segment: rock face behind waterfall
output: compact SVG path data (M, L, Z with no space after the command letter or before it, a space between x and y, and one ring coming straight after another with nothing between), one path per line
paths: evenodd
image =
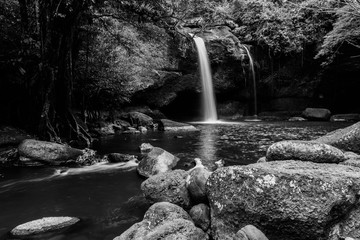
M358 168L334 164L319 164L310 162L294 161L280 161L254 164L246 166L235 166L218 169L210 176L207 182L207 192L211 209L211 226L214 239L232 239L237 231L248 224L252 224L261 230L272 240L311 240L340 239L329 237L330 232L338 231L343 236L358 237L360 233L360 222L356 219L360 214L360 205L358 201L358 193L360 189L360 172Z
M324 136L317 139L316 141L334 146L342 150L347 151L351 151L360 154L360 122L358 122L346 128L336 130Z

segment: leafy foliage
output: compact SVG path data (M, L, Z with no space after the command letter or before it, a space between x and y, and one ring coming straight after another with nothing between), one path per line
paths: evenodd
M314 0L294 1L249 0L237 0L235 3L234 17L241 26L239 34L245 41L251 41L256 42L266 48L269 48L274 54L287 54L295 52L301 52L306 44L316 43L329 30L334 19L333 11L327 11L334 8L338 4L336 0L318 1Z
M344 44L348 44L360 50L360 2L356 0L347 2L348 3L344 6L336 11L338 17L333 29L333 30L326 34L324 41L319 52L316 57L319 58L324 58L324 62L323 65L325 66L331 63L340 53L340 49Z

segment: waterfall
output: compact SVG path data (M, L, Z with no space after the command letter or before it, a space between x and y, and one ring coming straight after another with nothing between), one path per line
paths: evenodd
M248 48L244 45L243 46L246 51L249 58L250 65L250 69L252 74L253 83L253 87L254 103L254 116L257 116L257 94L256 83L256 79L254 65L253 59Z
M216 105L213 87L211 72L208 56L205 45L203 39L199 37L193 36L197 49L200 68L201 78L202 80L203 104L204 122L217 122L217 116Z

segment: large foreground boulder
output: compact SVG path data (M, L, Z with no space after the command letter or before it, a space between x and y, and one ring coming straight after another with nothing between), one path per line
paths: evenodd
M283 141L275 143L268 148L266 155L266 161L289 160L295 160L308 161L320 163L338 163L346 160L346 157L342 151L332 146L325 144L316 142L295 140L288 141Z
M348 127L341 129L336 130L328 134L317 139L315 140L318 142L325 143L331 145L340 149L344 151L351 151L360 154L360 122L358 122Z
M20 225L14 228L11 232L12 235L16 237L24 238L28 239L28 238L47 233L55 232L59 231L64 230L74 225L80 221L81 220L75 217L46 217L40 219L28 222Z
M174 171L158 174L149 178L141 184L141 189L143 192L145 197L153 203L158 202L169 202L180 206L186 209L190 209L190 197L188 191L186 187L186 179L188 175L186 171L182 170L176 170Z
M341 235L345 237L360 236L360 223L355 216L359 216L360 210L358 195L360 188L360 173L359 168L335 164L319 164L310 162L294 161L278 161L240 166L225 167L217 170L210 176L207 182L207 190L211 211L211 226L214 239L232 239L237 231L250 223L262 230L272 240L312 240L316 239L321 240L330 239L329 235L336 227ZM337 240L341 238L330 238Z
M306 108L303 112L302 114L304 118L311 120L326 121L327 121L330 119L331 113L328 109L318 108Z
M113 240L169 240L175 239L192 240L207 240L209 236L200 229L195 226L187 212L177 205L165 202L160 202L151 206L145 214L144 219L140 222L135 224L119 236Z
M168 152L163 149L157 147L153 147L151 151L144 155L137 169L139 174L145 177L149 177L157 174L169 171L176 165L179 160L180 159Z
M46 163L46 164L55 165L63 164L69 160L76 160L79 156L83 154L83 151L63 145L57 143L42 141L31 139L26 139L19 145L18 149L20 157L20 160L25 162L28 161Z

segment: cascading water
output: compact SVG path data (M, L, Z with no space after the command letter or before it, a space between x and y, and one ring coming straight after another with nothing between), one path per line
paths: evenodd
M253 86L254 104L254 115L256 118L257 114L257 94L256 83L256 79L254 65L253 59L248 48L244 45L243 46L246 51L249 58L250 68L252 75L253 82Z
M203 103L204 121L209 123L212 122L216 122L217 120L216 102L215 99L213 87L211 72L208 56L206 49L205 44L202 38L198 37L192 35L195 42L197 48L202 82L203 98Z

